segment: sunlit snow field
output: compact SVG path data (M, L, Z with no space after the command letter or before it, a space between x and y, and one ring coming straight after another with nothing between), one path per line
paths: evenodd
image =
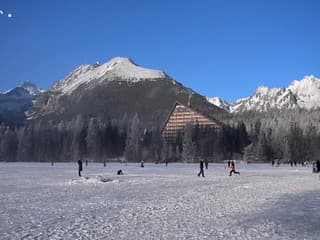
M53 167L48 163L0 163L0 239L202 239L298 239L320 239L320 187L319 174L311 174L311 168L282 166L274 168L266 164L237 164L237 168L242 174L229 177L224 164L209 164L209 169L205 171L205 179L196 176L199 170L198 164L169 164L167 169L164 165L146 164L144 168L140 168L139 164L128 164L113 163L106 165L89 163L88 167L84 166L83 176L89 177L89 179L77 177L77 163L56 163ZM117 169L123 169L124 176L116 176ZM100 178L111 178L111 182L101 182Z

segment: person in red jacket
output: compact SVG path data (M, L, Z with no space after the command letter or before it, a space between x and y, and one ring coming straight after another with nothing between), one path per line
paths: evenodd
M231 170L229 176L232 176L232 173L239 174L240 176L240 172L235 171L235 165L233 161L232 160L230 168Z

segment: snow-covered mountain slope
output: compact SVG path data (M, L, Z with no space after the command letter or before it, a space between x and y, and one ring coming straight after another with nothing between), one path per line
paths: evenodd
M27 80L28 81L21 82L23 83L18 84L18 87L20 87L24 89L31 95L36 96L34 95L39 95L41 93L45 91L45 90L41 88L36 86L36 85L31 82Z
M6 91L4 93L0 93L0 96L4 97L17 98L32 98L35 96L36 96L45 91L41 88L37 87L36 85L29 81L25 81L21 83L17 85L18 86L14 88Z
M231 104L230 112L241 112L253 110L254 111L258 111L262 112L267 111L273 108L280 109L294 109L298 107L295 95L287 88L269 88L265 86L260 86L257 90L251 97L240 99Z
M53 86L52 91L58 91L64 94L70 94L76 89L80 86L94 87L95 86L106 81L110 81L119 80L123 81L136 82L147 79L150 80L162 79L168 76L162 71L143 68L137 65L131 60L127 58L117 57L103 64L83 65L77 68L68 75L65 79L60 81Z
M12 89L11 89L0 95L0 98L3 99L27 99L32 98L32 95L25 89L21 87L16 87Z
M296 97L298 106L302 108L309 109L319 108L320 106L320 79L315 77L311 75L312 76L307 76L302 79L301 81L297 81L297 80L293 81L288 88Z
M223 109L224 109L232 113L235 113L249 111L256 111L265 112L271 109L298 109L298 108L310 110L320 108L320 79L315 77L313 75L304 77L301 81L295 80L286 88L271 88L264 86L260 86L252 96L240 99L236 101L229 105L229 109L224 106L228 106L228 103L218 98L208 99L208 101Z
M230 104L226 101L223 100L219 97L211 97L213 98L206 97L207 101L222 109L227 110L225 111L230 112Z
M41 92L45 91L28 81L26 81L19 84L18 86L3 93L0 93L0 122L4 122L10 125L13 124L20 124L24 121L25 117L25 112L31 107L32 103Z

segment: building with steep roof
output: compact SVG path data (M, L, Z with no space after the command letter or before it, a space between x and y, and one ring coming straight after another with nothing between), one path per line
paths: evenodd
M183 133L185 127L188 122L190 122L194 124L198 124L200 128L209 128L220 129L222 125L219 121L206 116L178 102L176 102L174 106L165 123L161 133L164 138L168 141L173 140L177 138L179 134Z

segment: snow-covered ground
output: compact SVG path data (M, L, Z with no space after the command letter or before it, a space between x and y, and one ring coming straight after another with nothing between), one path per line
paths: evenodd
M146 239L282 239L320 239L320 186L319 175L311 173L311 168L282 166L276 169L264 164L236 165L241 175L228 176L227 170L223 164L211 164L205 172L206 178L196 177L199 169L197 164L169 164L168 169L163 165L147 164L141 169L138 164L125 165L118 163L108 164L106 168L99 164L89 163L88 167L84 166L83 177L88 175L89 179L77 177L77 163L56 163L53 167L48 163L0 163L0 239ZM117 176L116 171L121 168L124 172L124 176ZM112 178L110 182L101 182L100 178Z

